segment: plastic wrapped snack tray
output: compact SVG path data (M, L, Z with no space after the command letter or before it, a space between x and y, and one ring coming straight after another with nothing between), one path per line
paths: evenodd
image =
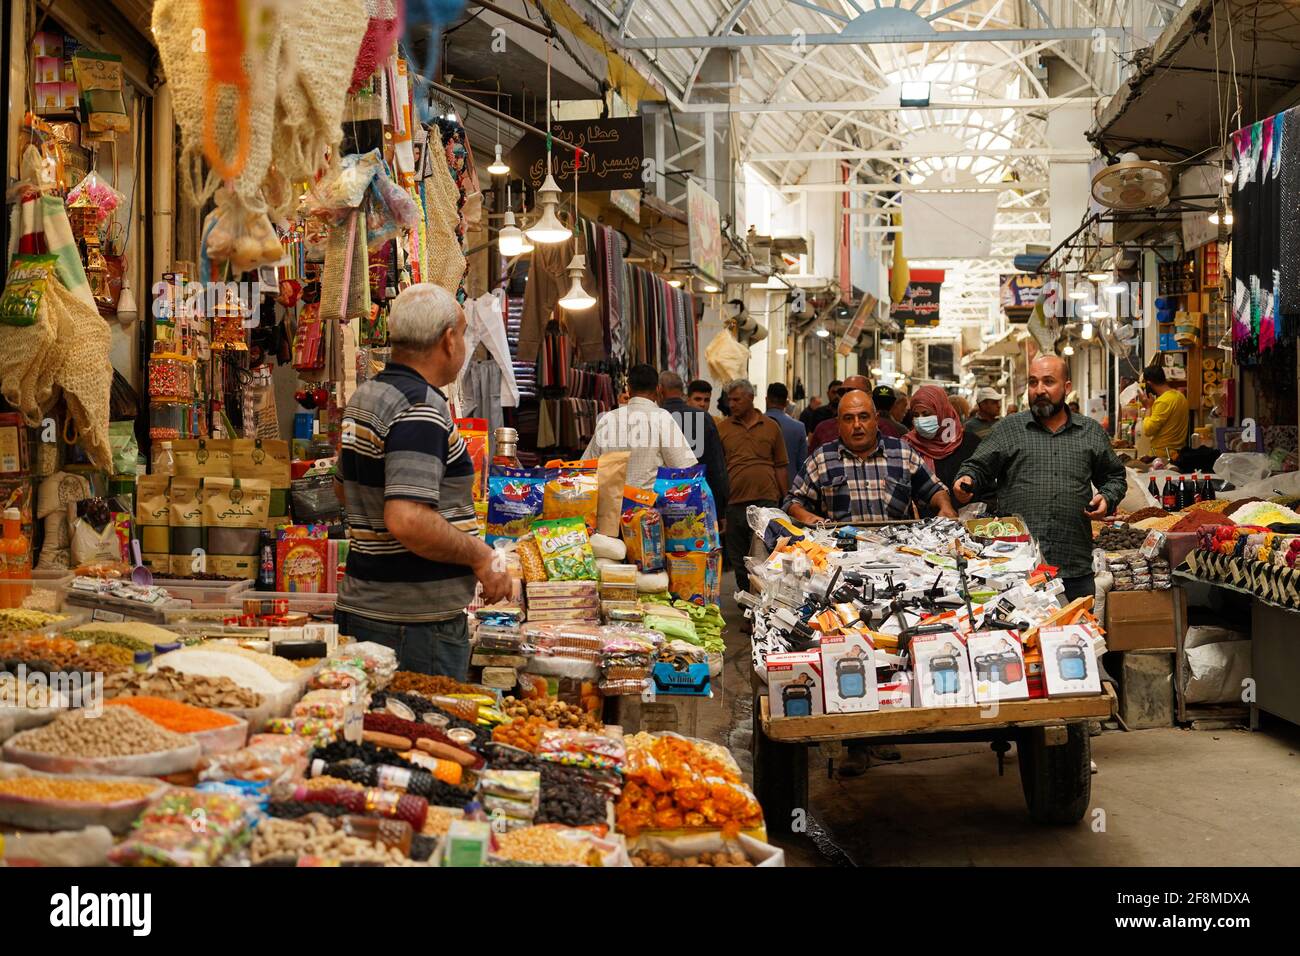
M684 833L679 835L650 833L642 833L638 837L628 840L627 847L630 856L638 852L663 853L674 859L697 857L701 854L740 850L755 867L785 867L784 850L742 833L733 840L725 839L719 830L699 833Z
M0 751L5 761L22 764L33 769L56 774L69 774L78 773L99 775L160 776L193 770L203 752L200 743L194 742L183 747L146 754L91 758L54 755L23 749L24 735L20 733L9 739Z
M249 723L242 718L236 717L237 723L204 731L193 732L188 735L200 744L203 756L233 752L244 746L249 734Z
M159 780L122 776L99 776L101 782L116 782L152 785L153 789L142 797L105 804L98 804L76 801L35 799L0 793L0 825L7 825L29 830L52 831L78 830L90 826L102 826L117 834L127 832L143 809L168 786ZM16 764L0 764L0 780L26 776L57 777L62 775L44 773Z

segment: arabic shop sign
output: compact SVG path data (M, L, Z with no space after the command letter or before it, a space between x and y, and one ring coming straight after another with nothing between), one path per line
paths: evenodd
M945 274L944 270L925 270L915 269L910 272L909 282L902 302L891 304L890 317L902 327L933 327L940 324L940 292Z
M553 147L551 172L562 191L571 191L574 187L574 170L577 165L579 191L583 192L642 188L643 133L641 116L626 118L552 122L552 137L568 143L583 151L577 160L573 151L559 146ZM519 169L527 185L534 189L540 187L546 174L545 139L530 133L516 145L509 156L512 168Z

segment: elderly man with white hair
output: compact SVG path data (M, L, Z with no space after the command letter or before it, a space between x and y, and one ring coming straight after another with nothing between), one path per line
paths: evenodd
M466 608L474 598L476 580L482 584L484 601L491 604L509 595L511 584L500 557L477 536L472 497L474 466L441 389L453 381L464 364L466 316L452 293L434 284L416 284L405 289L395 300L388 318L391 359L383 371L359 387L343 412L340 466L351 545L335 611L341 633L394 648L400 669L466 679L470 655Z

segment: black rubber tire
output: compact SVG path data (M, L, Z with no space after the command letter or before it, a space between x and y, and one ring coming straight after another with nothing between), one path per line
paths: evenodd
M1045 745L1045 728L1029 728L1020 735L1016 750L1023 790L1031 819L1040 824L1075 824L1083 818L1090 804L1091 790L1091 771L1090 740L1086 723L1075 723L1067 725L1067 742L1054 746Z
M758 700L756 696L753 709L752 763L755 794L763 808L765 824L770 835L788 836L793 832L794 810L802 810L805 821L808 814L808 759L807 746L800 744L785 744L772 741L763 733Z

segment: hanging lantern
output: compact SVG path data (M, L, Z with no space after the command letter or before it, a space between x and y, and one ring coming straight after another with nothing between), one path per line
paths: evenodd
M235 289L229 287L226 291L225 300L215 306L212 319L212 350L247 351L248 347L244 330L246 318L252 313L237 296Z
M89 190L83 190L76 200L67 207L68 218L75 238L79 241L97 240L100 214L99 206L92 200L89 194Z
M583 288L581 280L585 267L585 254L576 254L572 259L567 270L571 278L571 284L569 289L559 301L559 305L563 308L576 311L587 309L595 305L597 300L593 297Z
M513 211L507 210L504 215L503 224L498 233L499 252L503 258L512 258L520 255L523 251L524 242L523 235L516 225Z

